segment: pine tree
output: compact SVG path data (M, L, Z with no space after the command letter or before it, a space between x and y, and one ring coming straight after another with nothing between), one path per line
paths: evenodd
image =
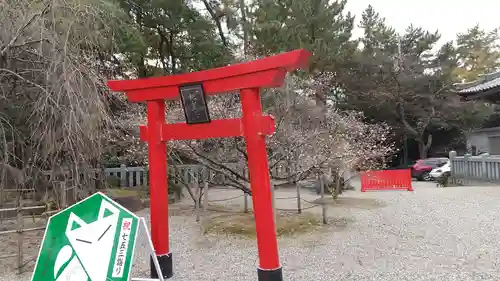
M403 34L397 34L370 5L363 14L360 27L364 29L364 37L360 40L363 46L343 77L343 84L346 89L346 99L343 105L351 109L362 109L369 118L375 121L389 121L394 128L402 135L406 135L414 140L418 145L419 154L421 158L426 158L432 142L433 132L441 129L449 118L455 118L451 111L454 104L445 90L448 85L441 78L436 70L436 60L432 50L440 37L438 32L432 32L410 25Z
M361 39L362 46L364 54L370 54L374 55L381 52L387 53L388 51L395 53L397 50L397 35L394 29L386 24L385 19L383 18L374 10L373 6L369 5L362 15L362 18L358 26L363 29L364 35Z
M254 35L254 46L257 53L264 55L301 48L305 48L314 54L310 64L310 69L315 72L334 71L342 63L348 60L354 51L357 44L351 40L354 18L351 14L345 11L346 0L335 1L321 0L256 0Z
M467 82L476 80L480 75L494 72L500 69L500 34L498 29L487 31L480 28L478 24L464 33L457 35L457 44L458 60L459 66L455 68L454 75L456 75L460 81Z
M220 31L218 20L221 15L205 16L193 6L190 0L171 0L167 1L159 0L119 0L122 7L133 19L147 46L141 50L127 53L129 60L133 63L139 76L144 77L154 75L162 75L180 73L205 69L225 65L232 59L231 45ZM211 12L218 11L215 4L211 2L207 2ZM151 65L150 61L155 61L156 65Z

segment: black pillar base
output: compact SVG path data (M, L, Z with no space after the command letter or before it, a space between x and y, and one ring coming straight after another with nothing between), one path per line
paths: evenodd
M172 253L169 253L169 254L158 256L157 257L160 269L164 278L171 278L173 275L173 270ZM157 279L158 278L158 274L154 265L152 257L150 258L151 278Z
M272 270L265 270L258 268L258 281L283 281L282 270L281 266L280 268Z

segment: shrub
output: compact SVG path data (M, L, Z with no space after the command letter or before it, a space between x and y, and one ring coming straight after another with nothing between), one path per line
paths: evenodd
M438 186L445 187L447 187L449 185L449 181L451 174L448 172L446 172L436 179Z
M118 176L108 175L106 178L106 183L108 188L120 188L121 183L120 182L120 178L116 177Z

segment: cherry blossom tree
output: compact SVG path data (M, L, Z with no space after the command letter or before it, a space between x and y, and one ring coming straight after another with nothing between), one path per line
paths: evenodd
M363 114L359 112L338 110L332 105L318 106L308 92L325 90L315 81L309 81L290 75L282 88L263 91L262 102L265 113L275 116L277 133L267 138L267 142L270 172L272 180L281 183L290 183L307 178L316 172L336 174L340 171L358 169L375 169L383 166L384 159L394 151L394 146L390 141L390 127L385 123L372 124L365 122ZM227 181L225 184L250 192L247 188L248 176L246 172L247 155L244 139L239 137L202 140L176 141L168 144L170 161L180 163L186 159L206 166L220 174L224 174ZM241 117L241 107L238 93L213 96L207 99L212 119ZM126 118L122 120L124 126L138 133L138 123L145 123L145 108L141 105L129 105L133 108L124 110ZM167 123L184 122L184 116L178 100L167 103ZM143 160L147 153L144 146L129 138L126 147L130 156L142 155Z

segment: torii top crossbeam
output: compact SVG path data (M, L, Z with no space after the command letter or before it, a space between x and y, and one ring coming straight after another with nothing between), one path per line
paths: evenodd
M126 92L129 102L142 102L150 100L170 100L179 98L179 85L194 83L203 83L204 92L210 95L248 88L261 88L278 87L282 85L287 72L306 67L309 59L310 53L304 49L300 49L289 52L248 62L231 65L224 67L184 74L161 77L146 78L133 80L108 81L108 85L111 91Z

